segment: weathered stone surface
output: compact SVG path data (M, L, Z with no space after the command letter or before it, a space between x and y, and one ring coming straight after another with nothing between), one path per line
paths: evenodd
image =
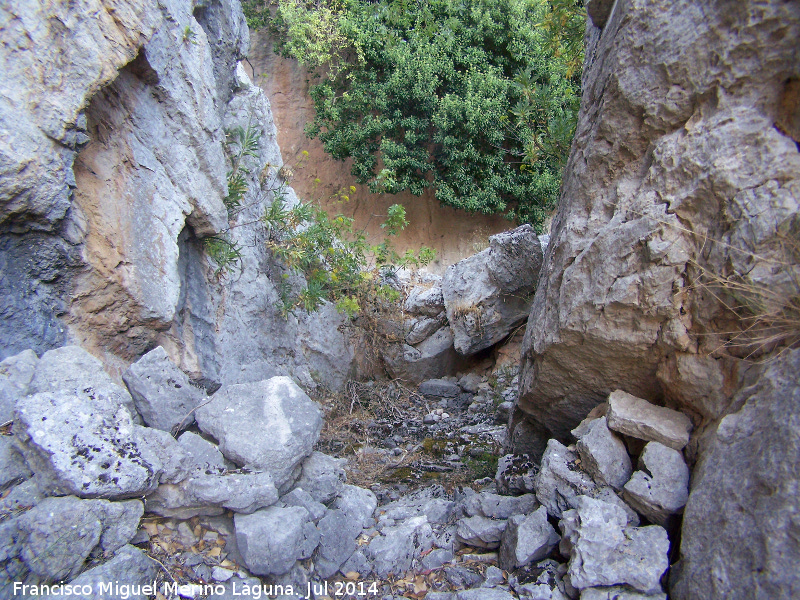
M507 524L507 520L497 520L477 515L461 519L457 522L457 530L456 534L459 540L464 543L469 545L491 549L495 549L499 547L503 533Z
M406 495L396 501L387 504L380 507L378 519L380 523L389 522L393 523L416 517L424 516L429 524L443 524L451 522L456 512L456 503L447 498L444 488L439 485L434 485Z
M498 461L498 467L495 477L498 491L502 494L526 494L531 492L535 492L535 478L538 471L534 467L533 463L528 455L523 455L508 454L501 457Z
M430 286L418 286L411 289L405 301L404 306L405 311L411 314L418 315L424 315L430 317L438 317L445 309L445 307L441 285L434 285Z
M319 407L289 377L274 377L268 380L253 383L225 386L214 395L211 402L197 410L196 417L199 427L219 441L220 450L226 457L239 465L265 471L272 475L275 485L280 489L292 476L293 471L311 451L319 435L322 423Z
M407 344L392 344L383 349L381 354L387 371L392 377L412 383L416 383L453 374L460 368L462 361L453 346L453 336L450 327L444 326L415 347Z
M104 370L103 363L79 346L65 346L46 352L36 364L36 369L27 390L28 394L43 392L68 392L95 401L99 401L110 407L124 406L136 422L141 422L133 400L126 389L116 384Z
M586 5L587 12L595 27L603 28L611 13L616 0L587 0Z
M456 592L455 596L456 600L514 600L514 596L505 590L488 588L482 588L480 589L472 589Z
M308 493L317 501L323 504L328 504L342 491L346 475L343 468L346 463L346 459L338 459L314 450L303 462L301 476L295 485Z
M31 572L45 580L64 580L74 577L80 570L85 560L96 547L108 552L114 552L126 544L134 535L143 511L141 502L133 501L117 504L102 500L83 500L70 496L55 498L46 498L35 507L14 519L13 526L18 533L18 543L16 547L20 558Z
M507 571L524 566L544 558L558 545L560 537L547 520L547 512L544 506L527 515L516 515L509 518L508 523L502 537L498 564Z
M692 428L691 420L685 414L666 408L657 406L620 390L615 390L609 397L609 406L607 415L608 427L613 430L643 440L659 442L680 451L689 441Z
M148 556L140 549L130 545L126 545L117 551L111 559L82 573L70 582L73 590L88 585L92 590L92 594L88 595L77 594L72 596L76 600L90 600L101 597L108 600L147 600L148 595L132 593L140 586L152 586L159 569L157 563ZM113 584L111 594L107 592L109 583ZM56 598L58 595L49 595L45 598ZM119 594L115 593L117 589L121 590ZM127 590L124 586L130 586ZM119 587L114 586L118 583Z
M242 514L249 514L259 509L273 505L279 498L270 473L235 473L223 474L196 472L178 484L162 484L146 498L147 511L163 516L187 519L199 515L218 515L229 509Z
M639 469L624 486L623 497L627 503L653 523L665 526L669 517L682 511L688 499L689 493L689 470L680 452L656 442L648 443L639 459Z
M597 486L589 476L576 467L578 456L555 439L551 439L548 443L539 471L534 481L537 499L547 510L548 514L556 518L561 518L563 511L573 508L573 501L579 496L585 495L595 490Z
M76 339L119 373L145 352L159 343L189 377L210 386L258 380L288 372L310 387L315 377L333 388L342 382L352 363L344 334L337 329L343 318L330 310L306 318L284 320L276 306L279 272L264 243L260 217L273 196L268 191L284 183L276 175L283 162L268 101L237 64L248 49L248 31L239 2L220 0L210 2L129 0L109 6L93 1L47 9L28 1L13 5L6 16L9 45L0 51L4 72L0 127L7 134L0 144L0 222L3 230L0 247L0 295L7 300L0 311L0 359L32 347L38 354ZM247 158L249 197L229 223L224 201L229 160L225 150L225 129L250 125L259 133L257 157ZM202 238L232 226L227 235L243 252L235 277L222 276L204 251ZM287 205L297 201L293 190L284 190ZM52 22L66 24L53 34Z
M528 224L514 230L490 237L490 248L448 267L442 282L442 290L449 323L454 336L454 347L461 355L470 355L499 341L527 317L531 303L531 296L535 290L542 259L541 246L535 233Z
M303 507L270 507L248 515L236 514L234 518L237 545L251 573L258 575L280 575L288 572L297 560L309 557L319 542L319 533L311 521L308 513Z
M580 600L667 600L667 596L665 593L645 594L634 591L624 587L604 587L600 588L587 588L581 591Z
M800 389L797 376L800 371L800 350L788 350L769 364L755 384L741 391L734 401L741 409L723 418L708 442L708 448L693 471L691 492L683 516L681 558L670 579L670 597L681 600L700 597L755 598L790 599L800 594L800 574L795 566L800 558L797 542L798 530L798 491L800 484Z
M374 522L373 515L377 507L377 498L371 490L351 485L345 484L342 490L331 506L335 509L342 511L348 518L364 527L371 526Z
M745 356L753 349L723 346L742 325L722 307L717 293L707 293L696 264L712 276L728 276L791 297L789 280L797 280L797 267L774 270L775 263L787 263L780 238L796 228L795 218L800 206L800 159L795 140L774 127L787 82L799 78L794 40L800 35L800 6L794 3L768 3L752 14L750 7L731 1L703 7L688 1L666 3L637 1L618 3L602 30L588 27L581 109L544 267L531 312L523 352L519 407L543 428L542 436L564 439L589 411L616 389L679 408L697 420L715 421L724 415L739 385L740 362L730 356Z
M413 346L422 342L446 324L446 316L444 310L440 314L434 317L419 317L405 320L403 325L404 337L406 343Z
M216 445L206 440L199 435L192 432L188 431L181 434L178 439L178 443L181 447L188 457L189 464L188 468L192 470L199 470L212 472L222 472L226 467L225 459Z
M328 509L325 505L317 501L309 494L302 489L297 487L280 497L280 501L287 506L300 506L306 509L309 513L311 519L315 524L327 513Z
M631 461L623 441L608 429L606 422L606 417L602 417L586 425L586 431L579 439L576 445L577 451L581 459L581 467L600 485L607 485L617 490L621 490L630 477L633 470Z
M24 459L14 445L11 437L7 436L0 436L0 491L4 490L8 487L22 482L31 477L32 473L25 463Z
M495 519L507 519L514 515L523 515L531 513L538 508L539 503L533 494L527 494L519 496L503 496L488 492L481 492L469 496L464 503L464 511L469 517L478 515Z
M316 572L323 578L327 578L335 574L350 557L357 548L355 540L362 530L362 522L352 519L341 510L336 509L328 511L324 517L317 523L320 535L319 544L315 557Z
M161 482L173 482L185 476L188 459L177 442L168 433L134 424L127 409L105 396L99 394L96 400L90 400L87 396L64 392L54 393L44 392L25 397L18 403L15 430L17 445L35 476L41 489L50 492L88 497L120 498L141 496L150 492Z
M194 416L192 411L206 399L205 393L190 383L188 378L170 359L163 347L159 346L143 356L128 369L122 376L133 399L138 412L147 426L170 432L178 428L182 429L194 423Z
M0 424L4 424L13 419L15 406L18 398L27 394L35 369L38 358L32 350L25 350L19 354L7 358L0 363Z
M578 589L601 586L628 585L641 592L654 593L661 591L660 580L668 565L669 542L666 531L661 527L656 525L645 527L626 527L627 519L624 510L614 505L584 496L576 501L577 508L565 512L559 525L563 533L560 551L570 556L568 571L571 584Z
M411 518L397 526L383 528L380 536L373 538L366 548L365 553L368 559L372 562L374 571L380 577L386 577L390 572L398 575L404 573L410 568L412 559L433 546L433 535L430 525L425 516Z
M428 396L436 398L456 398L461 392L460 386L450 381L441 379L432 379L422 382L418 387L419 393L425 396Z

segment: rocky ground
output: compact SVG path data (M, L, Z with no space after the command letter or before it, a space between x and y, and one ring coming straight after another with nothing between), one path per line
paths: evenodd
M345 394L321 398L322 409L287 377L224 387L208 398L157 347L125 372L126 389L112 382L90 355L75 346L48 352L39 360L30 351L4 361L0 367L4 429L0 441L4 492L0 504L0 598L46 595L33 586L21 595L13 583L34 586L61 581L88 587L113 580L142 585L157 581L158 587L129 597L236 597L249 596L335 598L530 599L663 598L661 578L668 568L669 538L687 495L689 472L680 453L691 427L681 415L617 391L602 410L596 410L573 432L578 443L567 447L552 439L539 468L523 456L501 456L507 420L518 381L513 370L427 381L412 389L395 384L353 383Z

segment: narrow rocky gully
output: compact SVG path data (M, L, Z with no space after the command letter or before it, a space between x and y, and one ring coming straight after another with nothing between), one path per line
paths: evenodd
M283 242L313 229L312 211L297 196L277 138L282 119L298 132L307 124L277 111L308 91L305 70L268 70L280 64L260 32L252 39L240 0L0 1L0 600L60 597L113 600L239 599L380 600L788 600L800 598L800 163L800 3L791 1L589 0L582 2L502 2L551 58L527 12L568 8L580 17L584 63L573 65L575 137L563 144L563 178L547 235L532 226L440 207L431 190L414 211L428 220L406 236L415 244L433 231L443 259L420 269L357 269L349 276L376 293L371 304L320 295L320 274L346 242L329 238L301 270ZM451 0L424 4L470 15L502 13L493 2ZM352 7L379 10L393 24L412 3L353 2ZM546 85L529 78L527 92L541 101ZM321 10L329 4L282 1L284 6ZM325 185L356 191L347 174ZM439 234L457 219L454 242ZM367 201L352 214L376 213ZM472 235L488 224L496 235Z

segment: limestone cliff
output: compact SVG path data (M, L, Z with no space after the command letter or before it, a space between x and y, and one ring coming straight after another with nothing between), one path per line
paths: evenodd
M266 250L258 219L280 183L276 173L282 162L268 100L237 65L249 46L249 35L239 3L232 0L109 1L79 3L25 2L2 6L3 40L0 55L3 73L0 118L5 133L0 139L0 292L4 299L0 317L1 357L32 347L38 353L76 340L118 371L155 345L162 344L183 369L205 385L245 382L288 372L309 386L313 375L332 387L340 386L352 360L334 310L304 320L282 319L276 305L279 296L274 282L283 275ZM229 218L223 200L227 193L226 173L230 168L224 145L226 129L255 126L259 133L258 166L274 164L273 170L252 173L244 209ZM202 238L224 233L243 250L240 265L222 277L203 250ZM287 202L297 201L291 189L286 189Z
M789 598L797 596L797 524L798 448L796 431L798 382L797 355L778 342L796 344L796 323L775 326L760 301L770 296L778 313L793 315L800 279L797 250L800 233L800 114L797 91L800 78L800 6L795 2L590 1L581 111L560 201L524 341L519 399L511 425L514 449L541 454L547 437L567 438L569 430L616 388L684 412L696 426L686 455L697 463L682 527L680 555L669 576L672 598Z

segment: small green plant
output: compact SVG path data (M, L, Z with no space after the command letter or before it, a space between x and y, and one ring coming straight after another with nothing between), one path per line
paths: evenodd
M402 205L393 205L389 208L384 227L388 236L376 245L369 245L364 234L353 230L353 220L340 214L331 217L315 204L302 203L290 208L285 207L281 188L277 188L273 202L266 209L263 221L268 232L268 246L290 269L305 276L308 285L296 296L283 295L281 301L284 314L296 308L312 312L324 301L334 302L338 310L351 316L363 313L371 306L396 302L400 292L380 282L382 273L388 269L425 265L435 258L435 251L424 247L417 253L410 251L400 255L394 250L388 237L396 234L408 224ZM291 289L283 287L284 294L291 294Z
M231 157L231 169L227 175L228 193L223 200L230 216L233 216L240 205L249 188L248 177L250 170L246 164L247 157L257 158L260 135L259 129L253 125L249 124L246 128L239 126L226 131L226 140L225 145Z
M228 238L226 234L207 237L203 239L203 246L208 256L216 263L217 267L215 271L215 275L220 276L232 270L242 259L241 250L238 246Z
M190 25L187 25L183 31L182 39L183 43L187 43L197 45L198 43L197 39L197 34L193 30Z

